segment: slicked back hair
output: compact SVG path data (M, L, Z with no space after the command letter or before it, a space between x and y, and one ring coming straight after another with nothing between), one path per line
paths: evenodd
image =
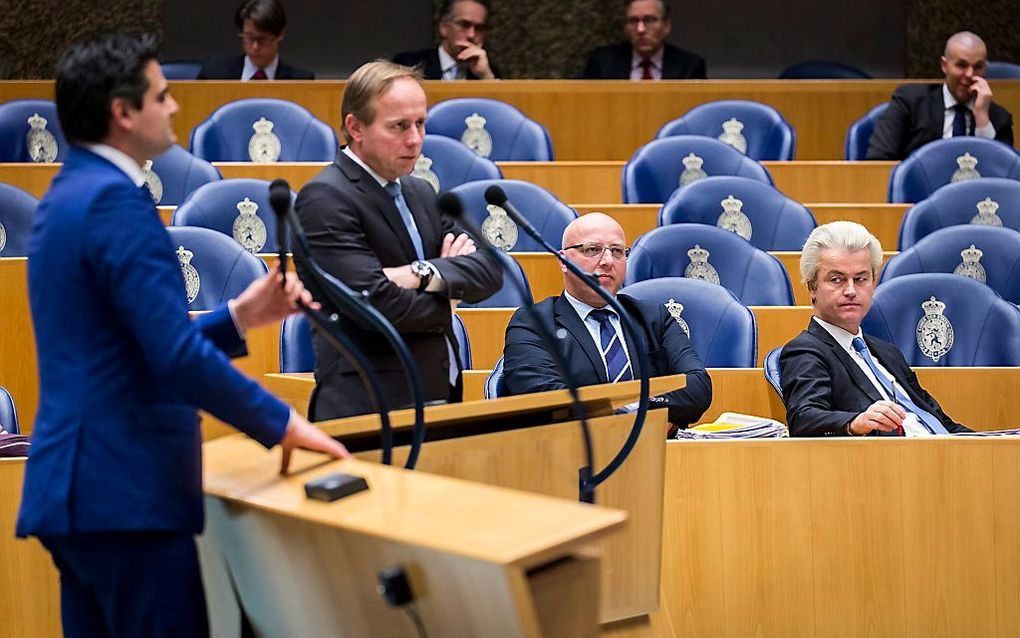
M374 121L375 113L372 107L372 101L387 91L394 81L403 78L410 78L421 84L422 76L420 70L380 59L362 65L348 78L341 105L341 127L348 143L352 140L346 125L347 114L352 114L361 122L368 125Z

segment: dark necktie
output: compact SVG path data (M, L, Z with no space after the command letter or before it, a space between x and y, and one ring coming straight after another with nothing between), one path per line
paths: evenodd
M953 108L955 112L952 129L952 137L960 137L968 135L968 121L969 109L966 105L960 104L956 104Z
M653 64L650 59L645 58L640 61L640 66L642 70L642 80L653 80L654 78L651 71L652 71Z
M608 380L612 383L634 379L630 363L619 336L610 319L610 315L615 314L606 309L595 309L590 312L588 316L593 318L600 324L600 331L601 351L606 361Z
M412 215L407 205L399 184L395 182L388 182L384 188L393 199L403 221L415 250L418 260L424 260L424 255L421 237L413 221Z
M251 78L253 80L267 80L268 76L263 68L258 68Z
M904 409L916 415L922 424L933 434L949 434L941 422L930 413L914 403L905 393L878 369L865 342L859 337L854 337L852 344L854 348L863 358L879 382L889 395Z

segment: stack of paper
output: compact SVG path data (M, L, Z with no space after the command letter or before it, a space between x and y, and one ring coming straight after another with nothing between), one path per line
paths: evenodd
M1020 435L1020 429L1011 429L1007 430L1001 430L977 432L965 432L956 434L953 436L963 436L986 437L1009 436L1016 436Z
M726 412L719 416L715 422L677 431L676 438L680 440L689 439L705 440L722 439L783 438L788 437L787 427L782 423L762 417Z

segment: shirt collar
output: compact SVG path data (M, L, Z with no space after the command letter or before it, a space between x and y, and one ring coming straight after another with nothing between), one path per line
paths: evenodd
M943 83L942 86L942 91L944 103L944 109L947 110L953 109L957 104L956 100L949 91L947 84ZM972 97L965 105L970 109L973 110L975 98Z
M441 71L444 78L451 68L457 66L457 61L440 45L438 48L438 52Z
M822 320L815 315L813 319L832 336L843 349L849 352L855 352L852 342L855 337L859 337L863 339L863 331L859 326L857 334L852 334L842 328Z
M135 160L122 151L106 144L84 144L83 147L89 151L107 160L124 173L136 186L140 187L144 185L145 181L143 173L140 167Z
M577 299L564 290L563 294L570 304L578 314L582 321L587 319L591 311L597 308ZM609 305L602 307L613 314L616 314Z
M246 55L244 58L244 66L241 78L243 80L250 80L259 67L253 63L251 59ZM277 55L270 64L263 68L268 80L274 80L275 78L279 62L279 55Z
M648 59L652 62L652 67L658 70L662 70L662 64L664 51L664 47L660 47L659 50ZM631 70L640 68L641 63L644 58L640 55L632 48L632 61Z
M342 152L350 158L367 172L381 187L385 188L389 181L383 178L363 161L348 145L343 148ZM398 185L400 183L399 177L395 181Z

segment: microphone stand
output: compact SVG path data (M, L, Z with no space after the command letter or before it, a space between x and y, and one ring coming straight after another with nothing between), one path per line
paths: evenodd
M509 201L503 190L497 186L490 186L485 193L485 198L488 203L503 208L511 219L548 252L554 255L568 270L582 281L611 306L617 312L627 340L636 347L631 348L640 368L640 387L638 404L633 425L626 441L606 467L591 478L590 484L593 489L607 480L619 468L629 455L639 439L648 410L650 387L648 372L649 368L648 360L633 319L614 296L605 291L590 274L586 273L547 242L536 229Z
M526 305L522 307L537 330L544 346L551 355L555 365L559 370L570 394L573 412L580 419L586 462L586 466L579 468L579 502L595 503L595 486L590 483L594 462L593 447L586 409L579 397L576 383L564 359L560 348L551 330L540 321L533 305ZM476 238L476 243L499 263L522 298L526 298L528 294L523 284L516 277L517 273L508 262L511 258L505 253L492 245L477 225L466 215L457 195L446 193L439 200L440 209L458 219L461 225L468 233Z

